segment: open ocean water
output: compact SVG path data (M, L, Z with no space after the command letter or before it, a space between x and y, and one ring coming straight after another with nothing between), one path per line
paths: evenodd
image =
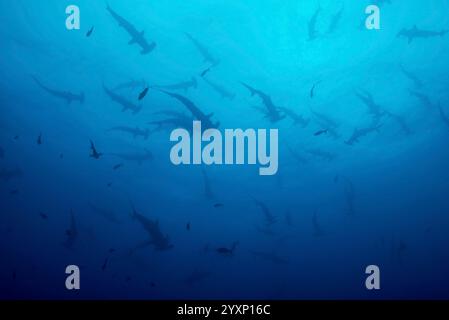
M449 0L336 1L326 0L223 0L119 1L1 0L0 13L0 299L449 299ZM279 137L278 169L275 175L259 175L259 165L174 165L170 158L170 133L177 128L191 129L194 118L219 123L218 129L277 129ZM380 30L367 30L365 9L370 3L380 7ZM380 269L380 290L367 290L365 268L374 264ZM80 9L80 30L66 29L66 7L73 4ZM70 264L79 267L80 290L67 290L65 270Z

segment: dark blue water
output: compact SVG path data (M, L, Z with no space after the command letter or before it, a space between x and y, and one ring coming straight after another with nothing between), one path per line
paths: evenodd
M211 1L128 1L109 0L111 8L143 34L148 44L155 42L156 48L143 56L139 44L127 45L131 38L106 9L105 1L0 1L0 297L4 299L32 298L95 299L171 299L175 298L316 299L449 298L449 124L449 40L448 1L393 1L381 4L381 30L367 30L364 25L366 1L295 0ZM186 97L220 124L220 128L279 128L279 172L273 176L259 176L258 166L174 166L170 160L170 126L157 127L149 122L174 118L166 110L191 116L183 104L153 87L189 81L195 77L196 88L166 90ZM241 81L271 96L274 106L287 108L310 122L295 124L289 116L273 123L261 112L265 105L257 95L252 97ZM71 292L65 288L65 266L73 264L81 268L81 290ZM372 264L380 267L381 290L365 289L365 267ZM65 8L74 3L81 9L81 30L67 30ZM134 114L110 99L102 85L143 109ZM141 221L149 222L163 234L157 240L167 240L165 251L155 245L137 246L154 238ZM50 93L47 89L84 93L84 102L68 102ZM397 36L402 29L412 30L415 24L419 29L438 33L412 39ZM111 128L121 126L150 131L148 139ZM214 60L207 61L186 33L205 47ZM226 87L231 97L223 97L204 80ZM372 129L358 139L350 141L355 129ZM132 88L113 89L132 80L144 83ZM91 158L90 139L101 154L99 159ZM311 20L320 6L313 29L318 32L309 40ZM127 156L151 155L152 159L134 161ZM371 96L377 112L361 100ZM150 90L139 103L137 95L150 85ZM232 253L220 253L219 248L230 250L236 244ZM133 205L140 218L133 217ZM213 65L203 78L199 75ZM340 20L332 19L341 10ZM326 123L320 115L333 120Z

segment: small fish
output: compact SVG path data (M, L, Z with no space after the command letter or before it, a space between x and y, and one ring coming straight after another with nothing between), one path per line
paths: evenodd
M42 133L38 136L37 143L38 145L42 145Z
M328 133L328 129L322 129L324 130L320 130L314 133L314 136L320 136L320 135Z
M13 137L14 140L18 140L19 139L19 135L17 135Z
M92 34L94 30L94 26L92 26L88 31L86 34L86 37L90 37Z
M90 157L98 160L103 154L98 152L97 151L95 146L92 140L90 140L91 150L91 152Z
M131 281L133 279L129 276L127 276L125 280L127 282Z
M117 251L113 248L111 248L108 250L109 253L113 253Z
M220 208L225 206L221 203L216 203L212 206L214 206L214 208Z
M157 285L153 282L151 282L149 283L151 287L155 287Z
M112 182L110 182L106 185L109 187L113 186L112 185Z
M9 191L10 195L15 195L19 194L19 190L17 189L13 189L15 190L11 190L10 193Z
M339 175L337 175L339 174L335 175L334 179L334 183L338 183L339 181Z
M115 165L113 168L113 170L116 170L124 166L123 163L122 163Z
M62 153L60 153L59 158L62 159L64 158L64 154Z
M39 214L42 219L44 220L48 220L48 215L42 212L39 213Z
M139 94L138 99L139 101L144 99L147 94L149 90L149 87L147 87Z
M186 230L189 231L191 230L191 225L189 221L186 225Z

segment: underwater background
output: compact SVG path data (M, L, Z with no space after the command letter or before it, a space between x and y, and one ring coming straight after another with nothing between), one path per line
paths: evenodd
M449 0L409 1L254 0L124 1L1 0L0 13L0 299L445 299L449 298L449 33ZM170 131L193 117L184 104L166 92L185 96L223 128L279 128L279 170L275 176L260 176L257 165L174 166L170 160ZM267 94L282 116L279 121L272 121L263 113L266 101L251 93L242 83ZM364 26L366 5L380 5L381 30L368 30ZM365 268L373 263L381 270L381 290L365 289ZM73 3L81 9L81 30L67 30L65 8ZM80 266L81 290L66 290L66 265ZM132 27L145 33L135 37L145 42L129 44ZM131 23L119 25L120 17Z

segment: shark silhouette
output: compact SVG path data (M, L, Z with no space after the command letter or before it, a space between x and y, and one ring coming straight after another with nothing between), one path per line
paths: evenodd
M144 31L140 32L129 22L118 14L108 5L107 9L114 19L118 22L119 26L123 28L131 37L131 40L129 41L129 45L136 44L140 46L142 50L141 51L142 55L148 54L154 50L156 46L156 42L148 43L144 36Z
M85 99L84 93L76 94L72 93L68 91L64 91L53 89L50 88L42 84L36 77L32 76L33 79L39 87L48 93L53 96L64 100L69 104L73 101L77 101L83 104Z
M424 30L420 29L415 25L410 29L402 29L397 35L397 37L404 37L408 39L408 43L410 44L415 39L421 38L423 39L435 37L439 36L442 37L447 34L449 30L433 31Z

